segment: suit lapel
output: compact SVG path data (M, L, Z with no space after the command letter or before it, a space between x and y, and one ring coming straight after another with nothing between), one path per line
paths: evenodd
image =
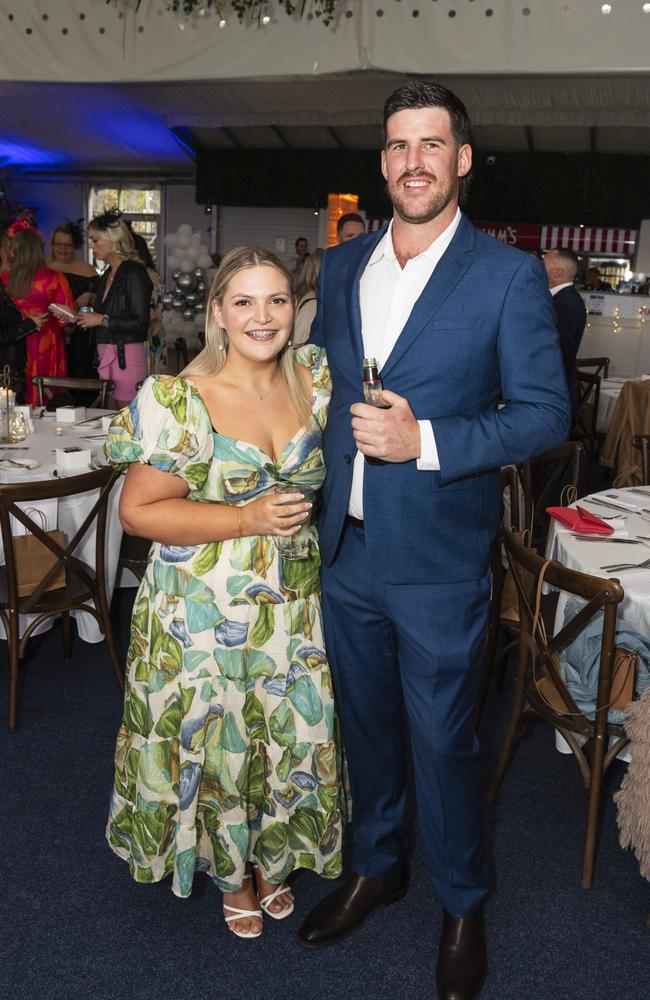
M449 246L435 268L429 280L415 304L407 321L381 371L382 377L390 372L401 359L426 326L430 324L437 311L452 291L471 263L471 252L474 248L475 238L474 228L462 214L459 225Z

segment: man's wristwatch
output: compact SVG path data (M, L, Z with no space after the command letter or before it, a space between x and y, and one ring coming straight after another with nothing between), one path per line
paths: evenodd
M105 313L102 317L101 323L100 325L105 328L108 328L109 324L109 316Z

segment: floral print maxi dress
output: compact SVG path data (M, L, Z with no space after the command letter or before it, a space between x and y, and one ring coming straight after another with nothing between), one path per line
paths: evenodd
M308 559L288 562L279 557L271 536L255 536L191 546L153 545L133 609L124 714L117 741L115 781L106 835L113 850L128 862L135 880L154 883L172 872L174 893L189 896L195 870L207 872L225 893L241 887L247 861L259 866L267 880L279 883L295 868L307 868L333 879L341 873L342 826L341 753L321 626L318 541L313 527ZM115 417L109 433L106 453L114 464L141 462L180 476L190 485L189 497L197 502L245 504L282 482L318 490L325 474L320 442L331 388L324 352L310 344L296 352L297 360L311 368L313 380L312 422L295 434L276 463L254 445L215 433L204 403L190 379L156 375L147 378L136 399Z

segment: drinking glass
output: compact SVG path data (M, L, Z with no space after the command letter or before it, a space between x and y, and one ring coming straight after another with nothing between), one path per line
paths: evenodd
M308 515L301 524L297 532L289 537L273 535L273 540L278 551L282 558L290 560L299 560L307 558L309 554L309 535L314 509L313 505L316 497L315 491L287 483L279 485L275 488L275 493L303 493L303 501L284 501L288 503L308 502L312 503L312 508L308 511Z

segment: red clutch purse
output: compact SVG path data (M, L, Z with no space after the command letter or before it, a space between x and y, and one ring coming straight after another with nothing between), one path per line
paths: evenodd
M565 526L576 532L589 535L611 535L614 531L614 527L582 508L581 511L567 507L548 507L546 512Z

